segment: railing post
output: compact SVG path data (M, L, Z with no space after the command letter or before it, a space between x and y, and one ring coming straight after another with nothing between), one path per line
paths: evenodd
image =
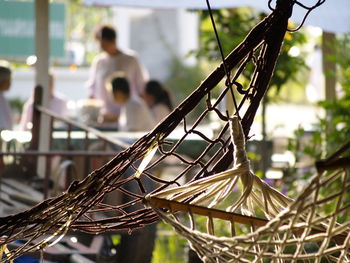
M34 151L38 151L39 149L40 128L40 126L41 116L40 118L41 113L37 108L36 106L42 104L43 88L39 85L35 87L34 92L33 112L32 121L32 131L31 129L32 134L32 138L30 143L29 150ZM37 169L37 157L33 157L32 161L33 163L33 167L36 171Z

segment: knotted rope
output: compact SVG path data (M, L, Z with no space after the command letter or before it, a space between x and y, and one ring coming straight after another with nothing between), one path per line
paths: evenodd
M295 201L290 199L267 185L252 173L244 149L244 141L238 119L234 117L231 121L231 129L233 141L235 148L234 167L228 171L178 187L147 196L148 203L157 213L163 221L173 226L178 233L188 240L191 246L204 262L267 262L316 262L350 262L350 179L348 169L339 167L338 160L334 157L324 162L319 162L322 166L322 171L316 175ZM270 221L266 223L249 218L243 220L235 215L221 215L215 210L203 212L196 206L190 207L210 201L209 208L218 205L233 189L240 177L243 187L242 194L236 202L226 210L232 212L236 211L240 206L242 214L255 215L256 208L262 207L265 215ZM246 233L236 236L236 229L231 225L233 237L215 236L213 218L217 214L219 219L253 225ZM197 230L194 215L198 210L201 215L207 216L207 234ZM180 211L188 213L190 224L182 217L175 215ZM190 203L184 211L179 204L170 202L172 201ZM333 170L336 163L337 170L330 172L325 168L327 163ZM165 199L169 202L159 202L159 199ZM337 189L334 192L328 189Z

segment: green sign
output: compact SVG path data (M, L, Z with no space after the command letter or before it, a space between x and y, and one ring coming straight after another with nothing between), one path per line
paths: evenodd
M34 2L30 1L0 1L0 56L5 57L22 57L24 58L31 55L34 55L35 51L35 11ZM50 57L60 58L64 57L65 27L65 5L62 3L50 3L50 23L49 27L50 43Z

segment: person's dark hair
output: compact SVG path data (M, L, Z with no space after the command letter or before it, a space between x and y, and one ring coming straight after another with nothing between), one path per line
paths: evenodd
M115 41L117 36L116 31L113 27L114 26L108 25L102 25L96 30L95 35L96 39L101 40Z
M168 91L164 89L160 82L159 82L155 80L151 80L146 84L145 88L145 92L155 98L155 104L159 104L161 103L165 105L170 109L168 110L172 110L172 105Z
M111 80L111 86L113 95L115 95L115 92L118 91L122 92L122 93L127 95L130 96L130 89L128 80L125 77L119 76L115 77Z
M0 60L0 82L5 81L3 80L7 80L11 78L11 70L9 62L8 62L4 60Z

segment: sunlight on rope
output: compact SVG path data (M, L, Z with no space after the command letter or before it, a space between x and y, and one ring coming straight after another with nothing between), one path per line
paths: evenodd
M210 208L214 207L223 202L232 192L240 180L242 187L242 194L236 202L225 209L229 212L236 212L239 208L245 216L256 216L256 208L263 208L264 214L268 220L274 217L293 200L285 196L267 184L251 172L250 164L245 151L245 140L243 130L237 116L233 116L230 120L230 126L232 142L234 146L234 164L233 168L218 174L191 182L179 187L164 190L145 198L155 197L180 202L184 202L196 205L206 205Z
M252 29L241 43L237 45L218 67L180 104L152 130L123 151L117 153L113 159L98 169L92 172L82 181L74 181L67 190L59 195L48 199L25 211L4 217L0 217L0 236L4 236L2 246L20 240L26 242L8 252L12 259L35 249L40 245L40 241L49 239L45 244L69 230L97 234L113 231L132 231L157 222L160 217L167 222L173 220L173 226L188 239L201 257L210 260L252 262L269 257L276 262L303 260L311 254L317 259L327 254L327 259L339 255L345 263L348 257L348 226L332 218L333 214L321 215L312 202L304 202L310 206L294 207L295 203L302 204L300 200L293 201L272 188L252 173L244 149L245 139L249 137L250 130L261 101L266 94L284 38L295 0L278 0L275 9ZM232 83L236 89L235 94L237 102L236 113L241 119L229 118L220 106L228 97L231 91L232 85L220 87L219 83L223 80ZM229 221L234 239L215 237L215 223L218 218ZM195 231L196 217L195 211L207 218L207 228L210 235ZM214 115L223 125L209 136L200 126L211 121ZM145 196L151 193L164 203L162 209L145 207ZM189 230L177 220L170 217L165 211L172 212L180 221L182 216L171 208L177 209L188 215L192 226ZM312 254L304 244L318 239L322 244L318 253ZM239 82L240 76L246 73L251 66L254 70L250 82L244 85ZM164 168L168 167L176 165L176 174L160 176ZM125 201L117 200L107 202L105 196L109 194L122 196ZM176 130L184 131L175 139L168 136ZM338 213L345 213L346 208L339 204ZM338 182L341 178L337 175L329 183ZM340 246L328 246L336 239ZM335 190L334 195L338 197L343 193ZM290 245L292 252L287 252ZM238 196L230 195L238 192ZM347 183L344 189L348 190Z
M148 165L156 153L158 149L158 140L160 137L161 136L157 136L152 143L148 150L134 175L135 178L140 178L140 177L144 170Z
M319 162L322 166L322 171L317 174L295 201L291 200L265 184L251 173L247 178L249 164L244 151L244 141L238 119L234 117L231 121L231 132L235 150L234 168L219 174L178 187L147 196L148 203L166 223L170 224L181 235L189 241L191 246L204 262L266 262L310 262L350 262L350 181L348 169L339 167L336 171L330 173L324 168L328 162L332 168L337 161L334 155L324 162ZM248 215L255 215L254 205L265 208L265 214L270 221L263 221L258 218L243 218L234 213L227 214L223 211L197 206L197 204L205 204L205 200L210 203L209 208L224 200L229 191L235 191L232 182L238 182L234 179L239 170L247 179L243 181L243 193L240 198L228 211L235 211L238 205L242 205L241 213ZM214 234L214 223L213 218L230 221L232 225L232 237L218 236ZM196 230L195 215L207 216L207 233ZM251 226L250 231L241 235L236 235L234 223L246 224ZM249 196L257 192L262 193L262 197L257 195L248 202ZM349 143L337 152L341 155L349 147ZM235 168L240 167L242 163L248 165L240 170ZM180 212L186 212L188 220L184 214L176 215ZM270 206L274 208L272 213L268 210ZM336 191L328 191L332 188ZM191 195L196 197L191 199Z
M0 243L0 259L4 259L8 261L7 262L13 263L13 260L9 259L8 256L10 253L10 251L8 249L6 244L2 244L2 246ZM1 242L1 238L0 240Z

